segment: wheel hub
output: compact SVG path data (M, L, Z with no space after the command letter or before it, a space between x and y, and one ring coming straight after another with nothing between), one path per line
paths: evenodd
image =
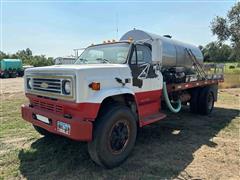
M124 121L118 121L118 122L114 124L110 133L109 142L109 147L112 153L117 154L122 152L125 148L128 142L129 138L129 125Z

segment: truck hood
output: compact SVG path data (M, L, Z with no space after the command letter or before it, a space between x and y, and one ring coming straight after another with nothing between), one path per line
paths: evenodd
M123 68L128 68L128 65L126 64L73 64L71 65L57 65L41 67L30 68L26 69L25 73L27 74L38 73L71 73L71 74L75 72L76 73L80 71L90 70L99 69L119 69L119 70Z

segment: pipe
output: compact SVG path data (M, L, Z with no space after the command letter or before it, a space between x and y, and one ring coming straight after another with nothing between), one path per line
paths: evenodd
M169 99L167 89L166 82L163 82L163 93L165 101L170 111L174 113L178 113L181 109L181 101L179 98L178 101L175 102L178 104L177 108L174 108L171 103Z

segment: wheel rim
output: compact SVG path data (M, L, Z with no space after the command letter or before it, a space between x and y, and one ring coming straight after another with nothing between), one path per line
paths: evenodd
M207 100L208 106L208 110L210 110L211 111L213 107L213 103L214 101L212 93L209 93L208 96Z
M130 130L128 122L125 120L119 120L121 121L117 121L112 127L109 136L109 147L110 151L114 154L120 154L127 146L129 139L130 134Z

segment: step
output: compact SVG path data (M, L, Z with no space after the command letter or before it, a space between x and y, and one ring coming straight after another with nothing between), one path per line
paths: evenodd
M144 117L140 120L140 126L142 127L146 125L150 124L163 119L166 117L166 114L160 112L158 113Z

